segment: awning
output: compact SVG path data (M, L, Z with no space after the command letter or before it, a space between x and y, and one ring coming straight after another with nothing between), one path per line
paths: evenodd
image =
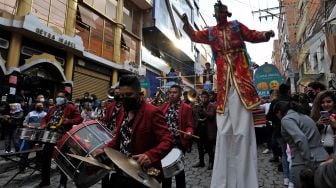
M331 24L335 24L336 26L336 4L333 9L326 22L329 22Z

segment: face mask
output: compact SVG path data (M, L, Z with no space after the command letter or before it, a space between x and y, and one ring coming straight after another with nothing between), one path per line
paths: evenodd
M63 97L56 97L56 105L63 105L65 102L65 98Z
M36 110L38 112L40 112L44 109L41 107L37 107Z
M129 97L125 97L121 99L122 101L123 106L127 112L128 111L137 110L139 107L139 100L137 98Z
M121 99L119 95L115 95L114 98L114 99L116 102L120 102Z
M40 98L39 102L45 102L45 99L44 98Z

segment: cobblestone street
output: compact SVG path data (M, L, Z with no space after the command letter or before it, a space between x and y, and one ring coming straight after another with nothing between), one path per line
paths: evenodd
M8 185L4 186L9 179L18 171L18 168L9 161L5 161L4 159L0 159L1 170L0 173L0 187L19 187L32 188L37 186L40 180L40 176L39 172L30 173L34 172L30 169L28 169L23 173L19 174L15 179L11 181ZM198 161L196 144L194 145L191 153L187 153L185 159L185 167L187 187L191 188L205 188L209 187L211 178L211 171L207 169L207 159L206 162L206 166L202 168L192 168L192 165ZM277 167L278 163L271 163L267 161L271 158L271 154L262 154L263 146L259 145L258 150L259 179L259 183L260 187L265 188L285 188L282 184L282 175L277 171ZM53 185L49 187L57 187L59 180L59 175L56 169L52 171L51 185ZM74 188L75 186L71 181L67 184L69 188ZM95 188L102 187L99 181L98 183L91 187ZM175 187L174 181L172 186Z

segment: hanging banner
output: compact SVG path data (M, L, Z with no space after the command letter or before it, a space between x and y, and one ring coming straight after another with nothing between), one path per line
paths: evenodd
M256 71L254 75L254 83L259 96L261 97L265 97L269 96L269 91L278 89L280 84L284 83L284 79L281 75L278 69L274 65L265 63L265 64L259 67Z

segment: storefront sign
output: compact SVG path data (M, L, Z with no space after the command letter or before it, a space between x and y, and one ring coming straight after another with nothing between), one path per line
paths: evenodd
M68 47L79 50L80 51L84 51L83 41L79 35L71 36L56 32L51 28L41 23L37 17L33 15L30 14L25 16L25 18L21 27L27 30L35 33L41 36L57 42L62 44Z
M75 43L61 37L57 37L54 33L51 33L47 31L40 28L36 28L35 32L40 35L41 35L50 39L61 43L67 46L72 48L76 48L76 44Z
M280 84L283 83L284 80L279 71L274 65L270 64L264 64L257 69L254 76L254 83L258 92L259 96L264 97L269 96L269 91L272 90L278 89Z
M130 61L125 61L124 64L124 69L136 74L139 75L139 65L138 65L134 62L133 61L129 62Z

